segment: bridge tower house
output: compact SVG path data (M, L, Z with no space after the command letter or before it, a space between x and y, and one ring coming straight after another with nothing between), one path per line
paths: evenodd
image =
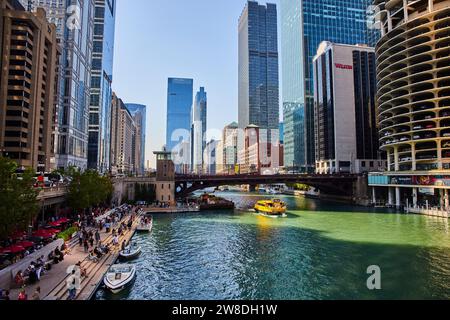
M169 152L165 151L158 151L154 152L157 161L156 163L157 167L156 178L156 200L163 203L167 203L173 206L176 204L175 197L175 166L171 156L171 152Z

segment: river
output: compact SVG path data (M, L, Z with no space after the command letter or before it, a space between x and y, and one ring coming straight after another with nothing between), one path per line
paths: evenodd
M133 239L143 247L142 255L135 261L138 275L132 287L118 295L112 295L101 289L96 294L97 299L160 300L200 300L223 299L250 300L273 299L279 300L316 299L450 299L450 237L448 220L414 215L405 215L290 196L281 196L289 205L288 218L273 219L240 210L230 211L215 211L183 215L154 215L154 228L151 234L137 234ZM239 208L249 208L264 195L227 192L218 194L234 201ZM381 290L370 291L367 287L367 268L373 264L381 268Z

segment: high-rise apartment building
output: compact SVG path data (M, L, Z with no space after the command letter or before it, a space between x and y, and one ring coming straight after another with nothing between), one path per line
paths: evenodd
M111 151L111 155L110 155L112 166L111 172L114 174L137 174L137 165L135 155L137 128L132 115L123 101L114 94L113 95L111 109L111 116L112 120L111 125L112 130L111 133L112 138Z
M372 0L348 0L344 1L328 0L280 0L281 37L283 86L282 98L283 104L285 129L284 150L286 167L311 171L315 168L314 107L314 91L312 61L317 52L317 48L322 41L355 45L360 44L374 45L374 41L378 36L378 30L368 29L367 9Z
M133 117L134 122L136 126L136 136L134 142L134 150L133 152L134 156L134 160L136 168L136 172L140 175L145 175L145 166L146 144L146 111L147 107L145 105L137 104L131 104L127 103L126 106L129 111Z
M360 173L372 171L384 170L385 162L380 159L376 113L376 69L374 49L370 47L335 44L328 42L322 42L313 61L314 75L315 130L316 162L316 173L323 174L346 173Z
M225 127L223 130L222 139L223 151L222 162L220 167L221 173L231 174L235 173L236 166L238 163L238 145L239 127L237 123L233 122Z
M191 155L192 171L197 173L202 171L204 160L204 153L206 146L207 117L207 94L205 91L204 87L200 87L199 91L196 94L192 110L191 138Z
M378 95L377 94L381 149L387 153L388 171L383 174L375 174L368 180L374 191L374 200L381 199L383 193L387 193L388 203L399 207L408 205L417 211L420 205L424 208L439 207L445 212L449 211L450 165L450 35L448 31L448 22L450 18L450 1L378 1L373 1L384 13L381 17L380 27L382 36L376 47L377 61Z
M114 47L115 23L116 0L95 0L95 9L92 62L90 89L89 132L88 159L88 167L103 172L108 172L110 168L111 122L111 109Z
M31 9L35 10L40 7L46 10L48 20L56 24L57 28L57 39L62 49L60 61L59 105L56 141L56 160L58 169L73 166L83 169L87 168L89 124L90 87L93 45L95 0L78 0L76 4L69 0L35 0L31 2L27 0L20 0L26 6L31 3Z
M277 14L277 8L275 4L260 5L255 1L248 1L239 20L239 128L244 129L249 125L255 125L264 130L260 132L267 132L267 139L270 140L271 136L271 131L278 132L279 120L279 86L278 53Z
M56 26L47 22L45 10L40 9L33 13L25 11L24 7L16 0L0 0L0 67L2 71L0 77L0 154L14 160L22 167L30 167L40 172L51 171L54 167L54 140L55 120L57 103L55 99L57 93L58 65L60 52L56 36Z

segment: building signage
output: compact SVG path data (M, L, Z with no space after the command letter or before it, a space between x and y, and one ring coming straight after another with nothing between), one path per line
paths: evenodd
M349 65L339 64L341 63L335 63L335 67L339 69L349 70L353 70L353 66Z
M434 197L435 192L433 188L419 188L419 193L425 195L433 195Z
M450 176L391 176L388 184L395 185L401 185L410 186L408 185L417 186L427 186L446 187L450 187Z

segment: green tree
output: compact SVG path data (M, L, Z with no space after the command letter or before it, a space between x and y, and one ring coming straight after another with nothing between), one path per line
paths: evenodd
M71 178L71 182L69 186L68 195L68 202L71 207L76 210L83 210L106 203L111 198L113 191L113 185L111 179L105 176L101 176L97 171L89 170L83 172L71 168L64 173Z
M26 229L33 221L39 211L39 207L37 197L39 193L39 189L33 188L35 173L32 169L26 169L24 173L19 176L16 174L17 164L13 161L6 158L0 157L0 239L4 239L10 236L14 231Z

